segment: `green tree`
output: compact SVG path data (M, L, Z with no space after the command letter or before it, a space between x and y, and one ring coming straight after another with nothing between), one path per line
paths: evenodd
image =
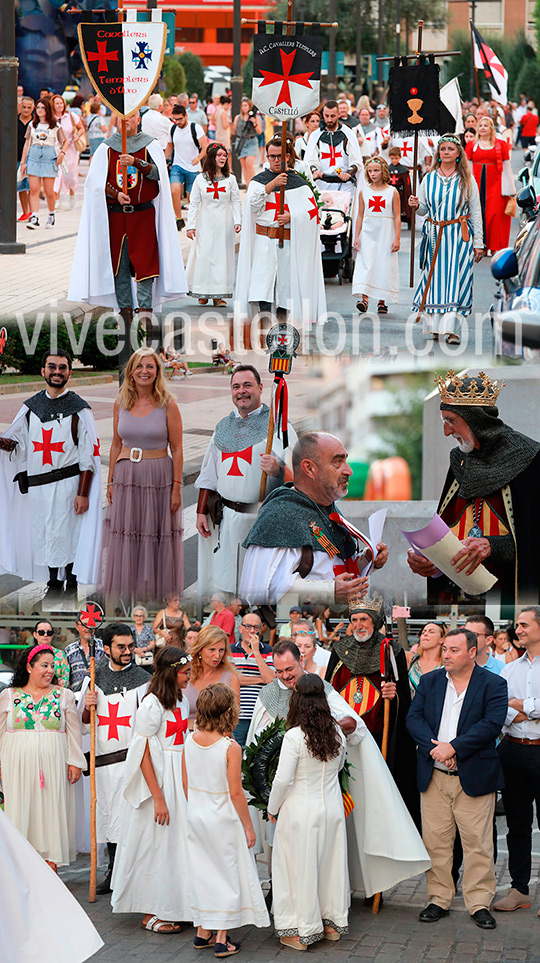
M206 94L206 86L204 80L204 67L201 58L189 51L178 56L185 73L186 81L186 89L189 94L196 92L204 102Z
M514 97L518 97L520 93L524 92L527 97L532 99L536 104L540 103L540 63L537 59L524 61L514 87Z
M166 97L186 91L186 74L177 54L164 57L162 72L163 79L165 83L165 95Z
M492 48L507 70L509 75L508 86L508 96L515 100L521 90L519 83L519 76L527 64L536 63L535 51L527 40L524 33L520 32L510 40L496 36L483 35L486 42ZM445 74L447 81L453 77L459 77L463 98L468 99L470 92L471 64L472 55L471 38L469 31L456 31L451 34L450 44L452 50L462 50L461 56L448 59ZM478 77L480 96L490 99L490 89L484 77L483 72L479 70Z
M410 469L412 486L412 498L416 500L422 498L422 456L423 434L423 414L425 396L433 388L433 373L423 376L416 376L404 388L403 385L392 387L390 390L395 402L391 413L376 420L381 444L369 452L369 460L382 459L395 456L403 457Z

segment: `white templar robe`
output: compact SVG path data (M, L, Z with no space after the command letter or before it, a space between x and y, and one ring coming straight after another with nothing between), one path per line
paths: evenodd
M237 182L234 174L211 183L204 174L199 174L194 181L190 196L187 230L196 229L196 235L191 247L186 267L186 276L189 295L193 297L232 298L234 289L235 267L235 239L234 226L242 223L241 201Z

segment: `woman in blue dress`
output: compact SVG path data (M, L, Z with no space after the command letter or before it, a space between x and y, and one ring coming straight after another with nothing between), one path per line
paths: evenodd
M434 160L434 168L422 179L418 195L409 197L409 204L425 217L420 248L420 266L423 273L415 292L413 306L422 316L425 334L435 340L445 336L448 344L460 345L461 318L470 315L472 309L473 287L473 264L484 256L483 226L478 189L470 171L470 167L459 137L454 134L445 134L440 137Z

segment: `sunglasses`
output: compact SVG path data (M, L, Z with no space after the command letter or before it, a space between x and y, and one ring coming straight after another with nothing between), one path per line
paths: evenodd
M54 634L54 630L50 629L46 630L38 630L40 629L36 630L36 634L39 636L51 636Z

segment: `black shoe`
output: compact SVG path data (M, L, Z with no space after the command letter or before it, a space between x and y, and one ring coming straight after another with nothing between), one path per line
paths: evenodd
M369 897L365 897L363 903L365 907L373 908L374 896ZM379 910L382 909L384 902L383 894L381 893L380 895Z
M489 911L485 907L471 914L471 918L476 924L476 925L483 929L492 929L496 928L496 921Z
M449 915L449 910L442 908L436 904L430 903L419 915L419 921L426 922L434 922L440 920L440 919Z
M185 222L183 218L178 218L177 217L176 222L177 231L181 231L185 226Z
M107 847L109 860L106 876L100 885L96 887L96 895L106 895L112 892L111 883L117 844L113 843L107 843Z

